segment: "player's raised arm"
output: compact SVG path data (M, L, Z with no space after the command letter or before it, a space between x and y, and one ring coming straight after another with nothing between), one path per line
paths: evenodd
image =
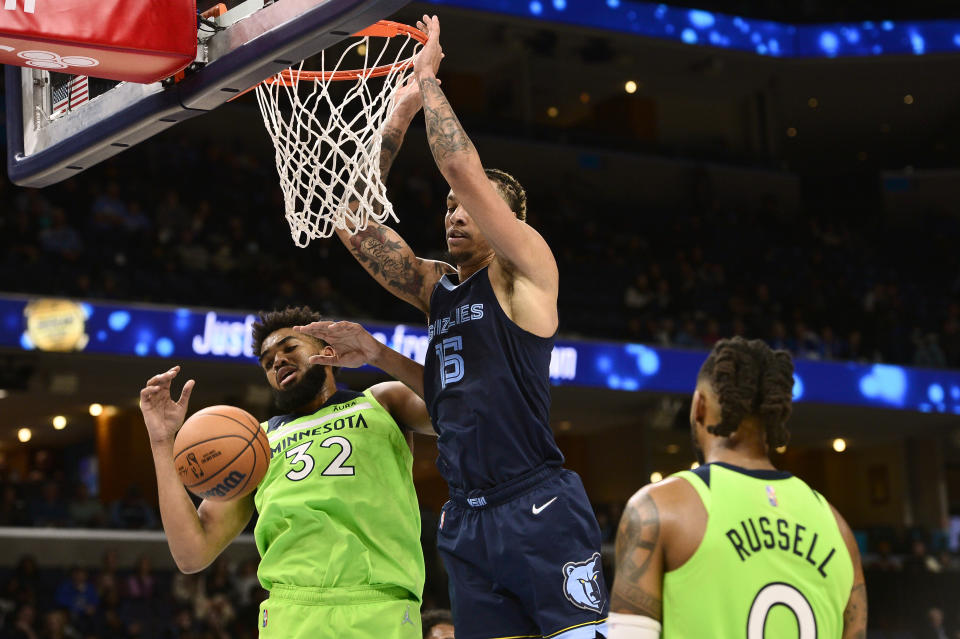
M429 145L438 167L450 186L458 201L470 214L504 266L514 274L529 281L542 292L552 295L554 306L559 277L555 259L547 243L536 230L519 220L497 191L485 172L476 149L468 137L441 88L436 73L443 54L439 42L439 22L436 16L424 16L417 26L428 34L428 41L416 58L415 71L420 87Z
M161 518L171 552L177 566L184 573L196 573L208 566L243 529L249 521L254 509L252 494L234 501L222 502L203 501L198 509L195 508L175 469L173 452L174 440L177 432L182 425L194 384L193 379L186 382L178 401L173 401L170 392L171 383L180 371L180 366L175 367L150 379L140 393L140 406L148 432L156 470Z
M446 273L455 272L452 266L442 262L418 258L402 238L392 229L371 219L365 229L354 234L345 229L337 229L337 235L351 253L370 274L387 290L424 312L428 312L430 295L436 282ZM400 148L410 123L421 107L420 92L417 82L412 80L399 90L395 98L396 106L390 118L383 126L380 159L380 176L384 183Z

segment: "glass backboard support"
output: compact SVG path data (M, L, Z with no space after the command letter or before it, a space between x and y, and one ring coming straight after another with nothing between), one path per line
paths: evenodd
M68 178L184 120L207 113L261 81L389 15L405 5L409 0L248 0L215 19L217 30L200 30L197 67L178 83L159 82L151 84L121 83L74 110L50 119L50 73L38 69L8 66L5 70L9 177L18 186L43 187Z

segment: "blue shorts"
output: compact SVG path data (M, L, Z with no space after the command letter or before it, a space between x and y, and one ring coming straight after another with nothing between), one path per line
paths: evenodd
M442 509L437 542L449 576L451 605L458 639L532 638L569 639L605 638L609 599L602 572L600 556L601 537L599 527L579 476L572 471L546 466L491 490L466 493L451 489L451 498Z

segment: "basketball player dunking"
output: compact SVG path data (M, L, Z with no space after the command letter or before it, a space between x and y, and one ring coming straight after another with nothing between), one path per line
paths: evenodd
M273 452L267 472L255 493L230 502L203 501L196 510L174 469L173 439L184 418L194 382L188 380L178 401L171 400L170 386L180 367L151 378L141 393L141 406L155 461L162 520L172 554L180 570L190 573L206 568L247 525L255 508L260 512L254 534L261 557L257 577L270 594L256 620L261 638L312 639L319 637L348 637L360 639L421 639L420 608L424 578L418 503L412 479L412 458L406 428L433 433L424 403L413 391L394 381L376 385L361 393L337 389L331 367L310 365L310 356L335 353L327 344L292 330L293 326L318 320L319 315L303 307L262 314L253 327L253 346L282 414L263 423Z
M616 539L616 568L609 625L611 639L656 639L662 632L665 637L720 637L826 639L862 639L866 636L867 600L859 553L850 528L838 512L819 494L797 477L775 469L768 458L769 448L786 444L788 434L785 425L791 411L794 366L788 352L771 350L764 342L734 338L718 342L701 369L693 398L690 419L695 448L703 465L642 489L629 500Z
M423 102L428 140L438 167L450 186L445 224L448 251L455 266L419 259L395 232L374 222L353 237L343 232L340 237L363 266L387 289L429 315L430 348L423 381L426 403L439 438L439 470L449 484L450 497L441 514L438 542L449 576L457 639L512 637L591 638L605 631L608 600L600 569L600 531L579 476L561 468L563 460L549 425L549 365L557 326L558 269L549 247L539 233L525 223L525 194L518 181L504 172L485 169L440 87L435 75L442 56L437 18L425 16L418 26L430 36L414 64L420 99L409 92L383 130L387 167L398 149L407 125ZM416 381L389 366L372 362L413 387ZM376 345L363 333L371 350L361 357L374 360ZM304 328L319 336L329 325Z

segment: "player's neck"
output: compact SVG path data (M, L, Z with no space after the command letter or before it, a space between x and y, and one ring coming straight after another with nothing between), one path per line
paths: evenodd
M775 470L775 468L767 456L754 450L747 450L733 449L720 446L716 446L710 451L705 453L705 458L708 463L720 462L750 470Z
M490 253L489 255L476 262L472 262L468 264L461 264L457 265L458 277L458 281L461 283L478 271L488 266L493 262L495 255L494 253Z
M332 396L337 392L337 388L334 382L330 381L322 387L320 391L313 400L301 407L298 412L305 414L313 413L320 409L323 405L327 403Z

